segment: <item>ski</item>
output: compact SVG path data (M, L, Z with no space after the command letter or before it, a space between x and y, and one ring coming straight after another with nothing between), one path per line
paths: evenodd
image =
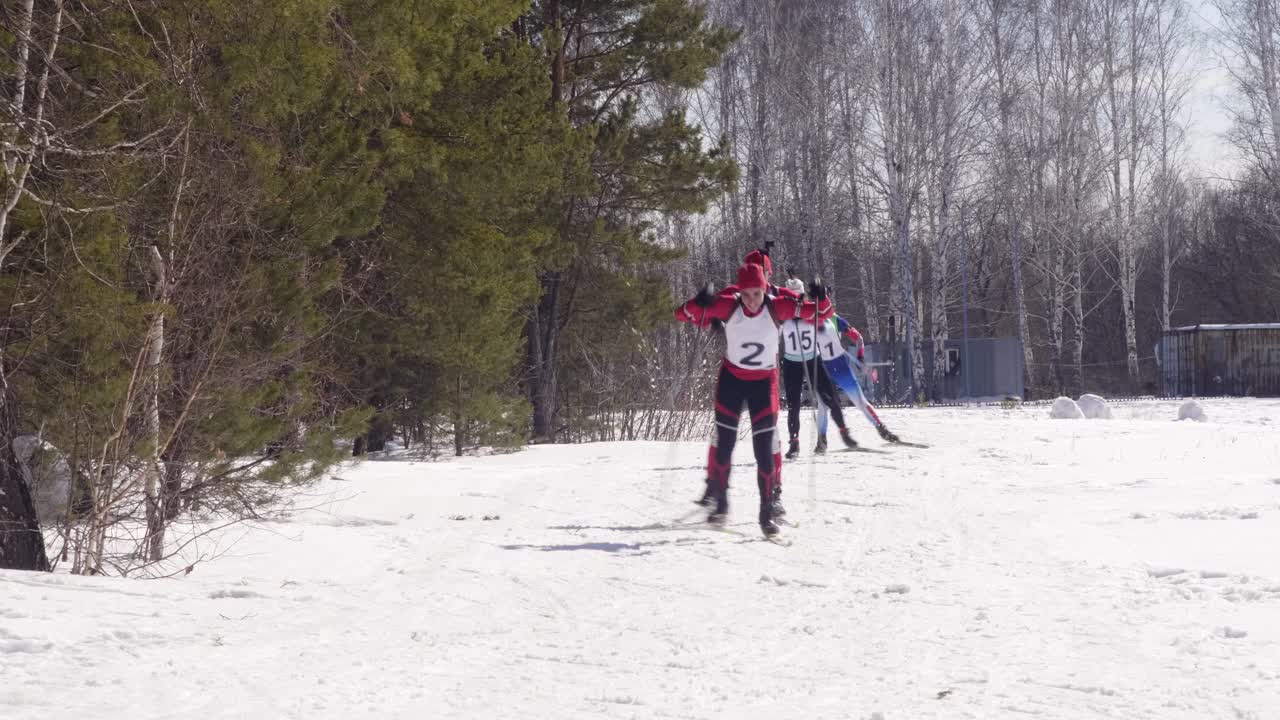
M709 523L704 523L704 527L710 530L732 535L750 540L753 536L745 532L731 528L726 526L708 522Z
M899 440L889 443L892 445L896 445L908 447L926 449L932 447L927 444Z
M679 531L715 531L744 537L748 535L738 530L711 523L704 519L692 521L676 521L664 524L658 523L651 526L646 526L642 529L662 532Z
M758 536L724 525L703 520L688 522L682 519L666 524L658 524L645 528L655 531L682 531L687 530L719 532L741 538L745 541L763 540L782 546L791 546L791 539L782 539L779 535L769 536ZM774 519L778 524L793 528L800 526L793 521L782 519Z

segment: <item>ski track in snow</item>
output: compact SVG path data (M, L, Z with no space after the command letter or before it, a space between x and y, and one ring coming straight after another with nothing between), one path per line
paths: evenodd
M1177 401L1117 405L1114 420L1051 421L1046 408L886 410L886 422L906 439L928 441L933 448L802 456L784 467L788 547L760 541L749 444L736 449L729 527L715 530L697 522L704 443L623 443L532 447L520 453L437 462L371 462L343 467L326 487L333 501L280 523L228 530L222 556L176 579L144 580L0 572L0 717L6 720L192 718L842 718L900 720L928 718L1277 718L1280 714L1280 445L1274 431L1279 401L1209 400L1207 423L1176 423ZM864 424L854 433L871 447L882 447Z

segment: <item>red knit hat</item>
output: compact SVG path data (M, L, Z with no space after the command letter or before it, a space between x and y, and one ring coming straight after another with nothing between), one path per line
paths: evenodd
M764 270L760 265L747 263L741 266L738 271L737 276L737 285L740 290L750 289L754 288L763 289L767 287Z
M771 275L772 271L770 256L759 250L754 250L745 257L744 262L746 264L756 265L762 267L766 278Z

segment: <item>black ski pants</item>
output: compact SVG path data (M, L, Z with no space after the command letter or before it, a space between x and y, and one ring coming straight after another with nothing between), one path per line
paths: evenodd
M783 359L783 377L785 385L788 410L787 422L789 438L794 439L798 437L802 396L802 389L807 375L812 376L812 382L816 383L818 394L830 412L837 427L842 431L846 428L837 390L831 382L822 362L806 362Z
M727 489L733 449L736 443L741 412L745 405L751 417L752 443L757 466L757 480L762 502L772 500L776 488L780 487L781 459L776 433L779 406L777 372L772 372L767 378L756 380L745 380L736 376L726 367L722 365L717 382L714 399L716 431L710 482L721 491Z

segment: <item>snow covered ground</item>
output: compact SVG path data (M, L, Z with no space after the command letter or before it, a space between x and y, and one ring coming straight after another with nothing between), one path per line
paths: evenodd
M229 531L217 540L223 556L176 580L129 580L0 572L0 718L7 720L190 718L977 718L1280 718L1280 401L1210 401L1206 423L1177 422L1175 401L1114 405L1114 420L1050 420L1047 407L885 411L890 428L934 447L799 458L784 471L789 548L759 540L749 445L738 445L730 533L681 525L701 488L704 444L629 443L535 447L516 454L432 463L370 462L344 469L323 487L332 500L287 522ZM855 417L854 434L879 448L871 429Z

